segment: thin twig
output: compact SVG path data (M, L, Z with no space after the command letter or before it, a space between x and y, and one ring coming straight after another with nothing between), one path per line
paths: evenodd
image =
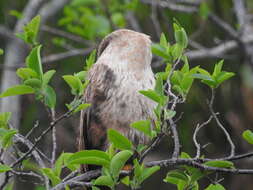
M53 144L52 151L51 166L52 168L54 165L54 164L56 157L57 144L56 140L57 142L56 135L56 129L57 128L53 127L52 132L52 146ZM52 121L56 120L55 119L55 110L53 109L51 109L51 113Z
M172 156L172 158L177 158L179 156L180 148L179 135L178 137L177 127L175 123L172 118L170 118L165 122L167 122L167 126L168 124L171 128L172 133L174 142L174 150ZM170 108L170 110L174 111L177 103L178 103L178 98L171 90L171 85L170 80L173 73L177 65L179 64L181 57L179 57L173 66L168 76L166 83L168 87L167 92L168 96L171 96L173 98L173 102ZM165 109L167 109L166 107Z
M18 176L26 176L38 178L41 182L44 182L44 178L40 175L32 171L26 172L24 172L12 170L10 172Z
M217 124L221 129L225 135L228 142L229 142L231 151L230 152L229 158L233 157L235 154L235 146L232 140L230 135L225 128L221 123L218 118L215 112L214 111L213 106L215 95L215 89L212 88L211 95L211 99L208 106L209 106L209 109Z
M176 167L177 166L182 165L186 165L195 167L205 171L212 171L221 173L242 174L253 174L253 169L244 169L226 168L222 168L207 166L202 163L208 161L213 160L213 161L217 159L201 159L192 158L188 159L178 158L172 158L172 159L153 161L144 164L147 167L159 166L164 168L170 166ZM68 184L70 188L76 185L76 182L85 182L85 183L81 185L89 185L88 181L89 182L93 179L95 179L101 175L101 171L99 170L93 170L80 175L69 179L64 181L57 185L53 188L50 190L56 190L63 189ZM253 156L253 153L246 153L248 154L237 155L230 159L242 157L240 158L245 158L248 156ZM126 175L128 175L132 172L129 172L121 171L121 174ZM228 158L223 158L225 159L221 159L221 160L225 160Z
M4 189L4 188L8 183L10 179L11 176L10 175L8 171L4 174L5 176L3 183L0 185L0 189Z
M139 163L142 163L144 159L150 151L152 151L156 146L157 148L157 146L161 141L165 135L164 133L161 133L159 134L154 138L150 144L146 150L145 148L145 150L141 155L140 160L139 158Z
M25 138L27 138L28 140L29 137L33 132L39 125L39 121L37 120L34 125L32 129L26 134Z
M69 111L59 117L50 123L50 126L44 131L42 133L36 140L35 138L35 143L33 145L23 156L13 163L12 162L11 167L13 167L20 163L21 162L33 151L44 136L55 127L56 124L62 120L69 117L73 111L74 110L69 110Z
M213 116L210 116L208 120L200 125L198 124L194 132L193 137L194 144L196 148L197 149L195 158L199 158L201 153L201 147L197 140L197 135L201 128L207 125L212 120Z
M42 63L48 63L58 61L71 57L81 55L85 56L86 55L90 53L94 48L95 47L88 47L90 48L79 49L75 49L61 53L58 53L46 56L42 59Z
M94 44L90 41L86 40L81 37L65 31L55 28L45 25L44 24L41 28L41 30L52 34L66 38L76 42L81 43L87 45L87 44L89 45L93 45L94 47Z

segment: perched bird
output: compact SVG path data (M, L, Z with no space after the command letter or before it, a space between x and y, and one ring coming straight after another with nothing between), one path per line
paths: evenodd
M97 60L90 70L88 74L89 85L86 89L84 96L85 102L92 104L87 110L82 111L81 116L82 123L80 126L79 150L86 149L96 149L105 150L108 148L107 129L112 128L118 131L132 141L134 145L143 144L148 144L148 138L136 130L130 127L131 123L139 120L154 119L154 115L153 110L156 105L153 101L144 96L137 91L141 90L154 89L155 83L154 75L151 69L151 61L152 57L151 48L151 39L145 34L125 29L121 29L113 32L104 38L98 48L97 55Z

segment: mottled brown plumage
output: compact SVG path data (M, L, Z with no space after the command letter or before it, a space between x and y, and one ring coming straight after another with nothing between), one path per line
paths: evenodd
M154 119L153 110L156 104L144 96L138 93L139 90L153 89L155 84L154 76L151 67L151 60L152 56L150 48L151 42L147 35L129 30L121 29L109 34L101 43L98 49L98 59L89 72L88 77L90 81L84 95L85 101L92 104L90 108L82 112L83 125L80 128L80 132L79 149L94 149L107 150L108 144L106 132L109 127L117 130L133 141L135 145L142 143L146 144L148 140L145 136L129 126L133 122L140 120L150 119Z

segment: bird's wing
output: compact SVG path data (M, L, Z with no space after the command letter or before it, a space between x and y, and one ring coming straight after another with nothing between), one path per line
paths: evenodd
M114 79L114 74L112 70L107 66L103 64L94 64L90 71L88 77L89 81L89 85L87 87L84 95L84 99L86 103L91 103L91 106L87 109L81 112L79 135L78 150L90 149L105 149L106 137L106 126L104 126L99 115L99 110L101 104L108 100L108 91L113 87Z

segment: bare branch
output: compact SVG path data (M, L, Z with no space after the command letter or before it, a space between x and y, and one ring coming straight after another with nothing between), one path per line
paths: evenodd
M140 163L142 163L144 159L147 155L148 153L152 151L156 146L157 148L157 146L162 140L165 135L164 133L161 133L157 135L152 141L148 147L142 154L139 160Z
M62 60L63 59L64 59L75 56L82 55L83 55L83 56L88 54L95 48L93 47L89 47L91 48L81 49L74 49L66 52L54 54L47 56L46 56L42 59L42 63L48 63Z
M32 151L31 153L34 157L37 162L41 168L45 168L46 166L42 159L41 158L37 150L35 150L33 149L37 148L27 139L21 135L20 134L16 134L13 139L15 143L20 142L26 145L29 149L32 149L35 151ZM47 189L49 189L49 181L47 177L48 176L44 176L44 181ZM16 160L17 164L19 163L18 160ZM13 168L16 165L12 165Z
M215 23L218 27L222 29L223 31L231 36L233 40L240 41L240 39L237 31L234 29L227 23L217 16L212 13L211 12L208 16L208 19Z
M207 48L205 49L188 51L185 55L190 59L188 60L196 60L210 58L220 58L230 51L237 49L239 47L237 42L233 40L230 40L219 45L211 48ZM253 35L248 35L243 38L242 41L245 44L249 44L253 42Z
M44 23L49 19L55 15L58 11L62 9L62 7L70 1L71 0L50 0L50 1L43 6L42 6L38 12L39 15L41 15L41 22Z
M53 167L55 162L56 156L57 143L56 140L57 142L56 135L56 129L57 128L53 127L52 132L52 146L53 144L52 151L51 166L52 167ZM51 113L52 121L55 121L55 110L53 109L51 109Z
M34 143L26 153L16 161L10 165L12 166L10 167L14 167L15 166L24 160L27 156L31 154L38 144L43 137L57 125L55 124L57 124L62 120L71 116L74 109L72 110L70 110L53 121L51 122L49 127L44 131L42 133L35 141Z
M221 123L218 118L216 113L214 111L213 106L215 95L215 89L212 88L211 99L208 106L209 106L209 109L217 124L221 129L222 130L226 137L228 142L229 142L231 151L230 152L229 158L233 157L235 154L235 146L232 140L230 135L225 128Z
M41 182L44 182L44 178L40 175L32 171L27 172L23 172L12 170L10 172L18 176L26 176L38 178Z
M171 10L180 12L189 13L193 13L197 11L199 9L195 6L189 6L177 4L172 2L164 1L154 1L156 5L161 7L164 8L169 8ZM142 3L151 4L152 4L152 1L150 0L141 0Z
M93 43L89 41L84 39L81 37L65 31L45 25L44 24L41 28L42 31L50 33L54 35L60 36L71 40L73 41L87 45L87 44L89 45L93 45Z
M239 174L253 174L253 169L238 169L230 168L232 169L226 168L220 168L208 166L195 161L195 159L186 159L178 158L176 159L172 159L157 161L153 161L146 164L147 167L150 167L158 165L158 166L163 167L173 166L180 165L187 165L191 166L207 171L212 171L224 173Z
M7 40L12 39L14 38L14 35L13 35L11 30L6 27L2 25L0 25L0 36L4 37L1 39L6 39L4 40L9 39Z
M39 121L37 120L34 125L32 129L26 134L25 138L27 138L28 140L29 137L33 132L39 125Z
M210 123L213 117L214 116L210 116L208 120L200 125L198 124L196 128L195 129L193 136L193 137L194 144L196 148L197 149L195 158L199 158L201 153L201 147L199 143L197 141L197 135L201 128L205 126Z

